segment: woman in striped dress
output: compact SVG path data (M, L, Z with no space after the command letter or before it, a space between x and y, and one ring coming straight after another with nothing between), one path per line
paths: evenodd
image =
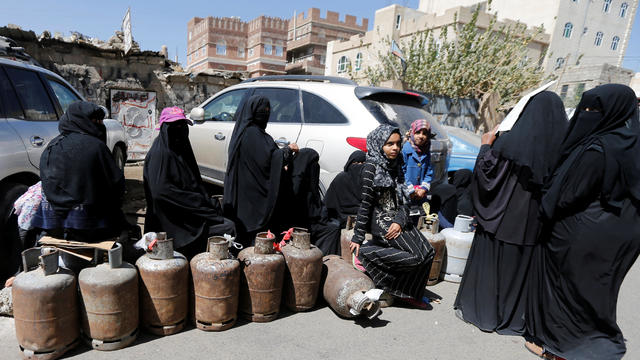
M410 220L407 204L408 200L403 182L401 147L401 136L398 128L388 125L381 125L367 136L367 158L363 171L362 202L359 209L351 245L351 250L377 286L387 293L411 305L422 308L427 307L422 300L424 289L435 251ZM365 235L369 230L374 237L364 244Z

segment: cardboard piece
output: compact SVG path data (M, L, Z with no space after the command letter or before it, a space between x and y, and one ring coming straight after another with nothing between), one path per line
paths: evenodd
M518 119L523 110L528 102L532 97L545 90L546 90L557 82L557 79L550 82L523 96L500 124L497 130L499 132L503 132L511 130L511 129Z
M105 241L97 243L91 243L63 240L65 239L59 239L48 236L44 236L39 241L40 245L52 246L57 248L61 251L88 261L92 261L95 249L100 249L106 251L110 250L116 242L115 240Z

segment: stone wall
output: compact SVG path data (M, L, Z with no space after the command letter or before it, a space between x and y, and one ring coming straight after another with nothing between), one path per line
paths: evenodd
M209 71L193 74L182 71L179 65L165 58L160 52L146 51L133 51L126 55L118 48L102 48L81 40L67 41L57 38L53 38L45 32L39 37L33 32L14 28L0 27L0 36L5 36L13 39L44 67L60 75L70 83L88 100L109 107L109 89L156 91L158 114L162 108L169 106L180 106L187 112L220 90L240 82L245 74L239 73L224 73Z

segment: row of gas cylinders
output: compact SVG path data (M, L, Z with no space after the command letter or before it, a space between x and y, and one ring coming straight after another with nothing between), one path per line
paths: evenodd
M190 312L191 319L200 330L217 331L228 329L234 325L238 315L251 321L266 322L276 319L282 302L292 311L304 311L314 307L321 285L325 300L338 315L348 318L363 315L374 317L379 311L379 303L369 293L375 290L372 280L335 255L323 257L321 251L310 243L309 233L304 229L295 228L292 234L292 239L277 252L273 237L267 233L258 233L254 246L241 251L236 259L230 258L227 239L215 236L209 239L206 252L195 256L189 263L185 257L173 249L173 241L163 233L145 245L149 251L138 259L135 266L122 261L122 248L119 244L108 252L108 262L82 270L77 277L70 271L58 266L58 250L54 248L33 248L23 252L24 271L17 276L12 289L16 335L24 358L55 359L78 344L81 338L96 350L116 350L127 346L135 340L140 327L153 334L170 335L183 330Z

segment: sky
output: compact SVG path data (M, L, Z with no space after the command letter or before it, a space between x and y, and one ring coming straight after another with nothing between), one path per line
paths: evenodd
M32 30L38 35L47 29L52 33L59 32L66 36L72 31L77 31L88 36L108 40L120 27L127 8L131 7L132 32L135 41L139 43L142 50L160 51L162 45L167 45L170 58L174 59L176 53L180 63L185 64L186 54L187 22L194 17L205 17L209 16L222 17L238 16L245 21L264 15L275 17L292 18L294 11L307 13L308 9L315 7L320 9L323 17L327 9L340 13L342 21L345 14L355 15L359 24L362 17L369 18L369 27L372 27L375 10L395 3L416 9L420 0L355 0L345 1L333 0L313 1L303 0L287 1L269 0L255 1L241 0L221 1L217 0L173 1L162 0L146 1L130 1L112 0L106 1L84 0L0 0L0 26L15 24L26 30ZM640 73L640 16L636 16L623 66Z

